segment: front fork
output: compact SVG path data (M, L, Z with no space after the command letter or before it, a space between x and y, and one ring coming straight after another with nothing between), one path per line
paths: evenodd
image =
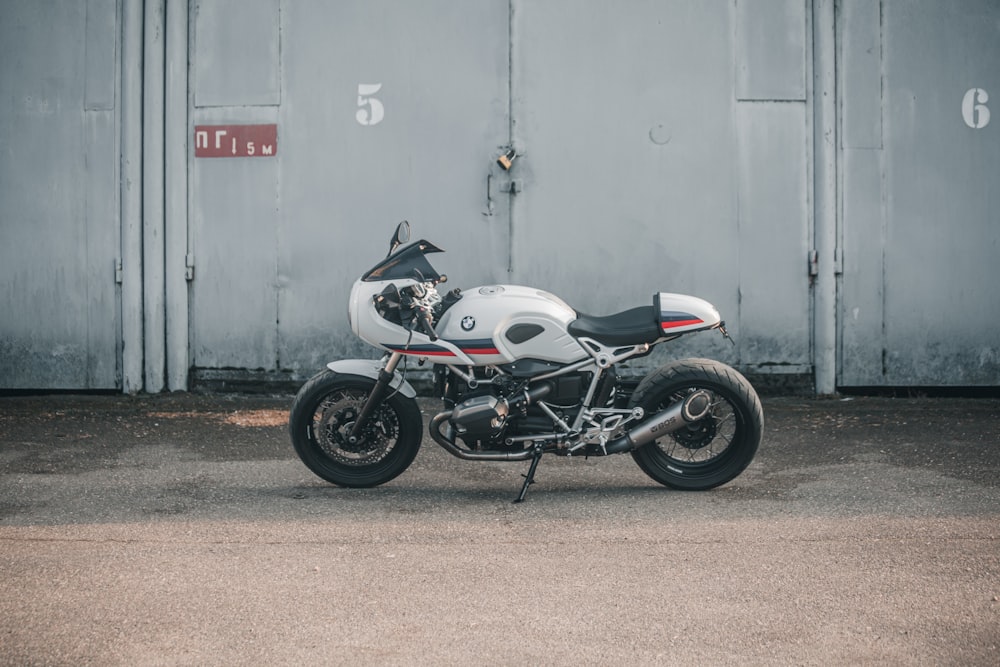
M400 352L393 352L385 365L380 371L375 384L348 435L348 442L356 445L361 436L362 431L373 413L383 400L394 376L395 370L403 356Z

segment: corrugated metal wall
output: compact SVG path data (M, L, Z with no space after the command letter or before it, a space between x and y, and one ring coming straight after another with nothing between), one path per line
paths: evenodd
M987 0L948 4L867 0L679 0L618 3L475 1L90 0L86 3L7 2L0 6L0 133L1 388L183 389L198 382L303 378L332 358L375 354L351 336L345 315L349 284L379 256L395 221L408 217L416 232L449 250L438 263L458 287L498 281L532 284L560 294L580 310L597 314L646 303L656 289L698 294L718 304L739 343L735 348L712 336L694 337L671 351L716 356L753 373L816 378L818 390L864 385L1000 385L1000 340L989 330L1000 318L992 257L998 245L995 184L1000 160L997 124L987 122L1000 68L1000 7ZM496 166L495 157L512 146L519 153L509 173Z

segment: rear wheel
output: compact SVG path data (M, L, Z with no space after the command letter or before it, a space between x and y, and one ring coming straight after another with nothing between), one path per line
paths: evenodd
M667 364L642 380L633 395L631 405L642 407L648 416L663 410L697 390L707 391L711 398L711 409L706 417L632 451L633 458L643 471L658 482L672 488L684 490L705 490L724 484L739 475L752 461L760 442L763 424L763 411L757 394L747 380L734 369L716 361L701 359L686 359Z
M373 379L324 370L312 378L300 389L292 405L289 426L293 445L301 460L318 476L334 484L349 487L370 487L385 483L402 473L412 462L420 446L422 434L422 418L415 401L398 393L392 393L377 407L354 442L349 435L375 383Z

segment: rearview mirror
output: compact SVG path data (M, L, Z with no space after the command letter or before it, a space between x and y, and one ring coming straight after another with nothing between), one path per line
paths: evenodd
M408 221L404 220L399 223L396 229L393 237L390 243L390 249L388 254L390 255L401 245L407 242L410 237L410 227Z

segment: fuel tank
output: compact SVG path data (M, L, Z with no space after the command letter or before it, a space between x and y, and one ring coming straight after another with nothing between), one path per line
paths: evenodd
M478 364L501 364L523 359L535 359L565 364L583 359L588 355L577 341L567 333L567 325L577 317L574 310L553 294L533 288L513 285L491 285L471 289L463 293L463 298L445 312L436 326L437 332L441 339L456 347Z

